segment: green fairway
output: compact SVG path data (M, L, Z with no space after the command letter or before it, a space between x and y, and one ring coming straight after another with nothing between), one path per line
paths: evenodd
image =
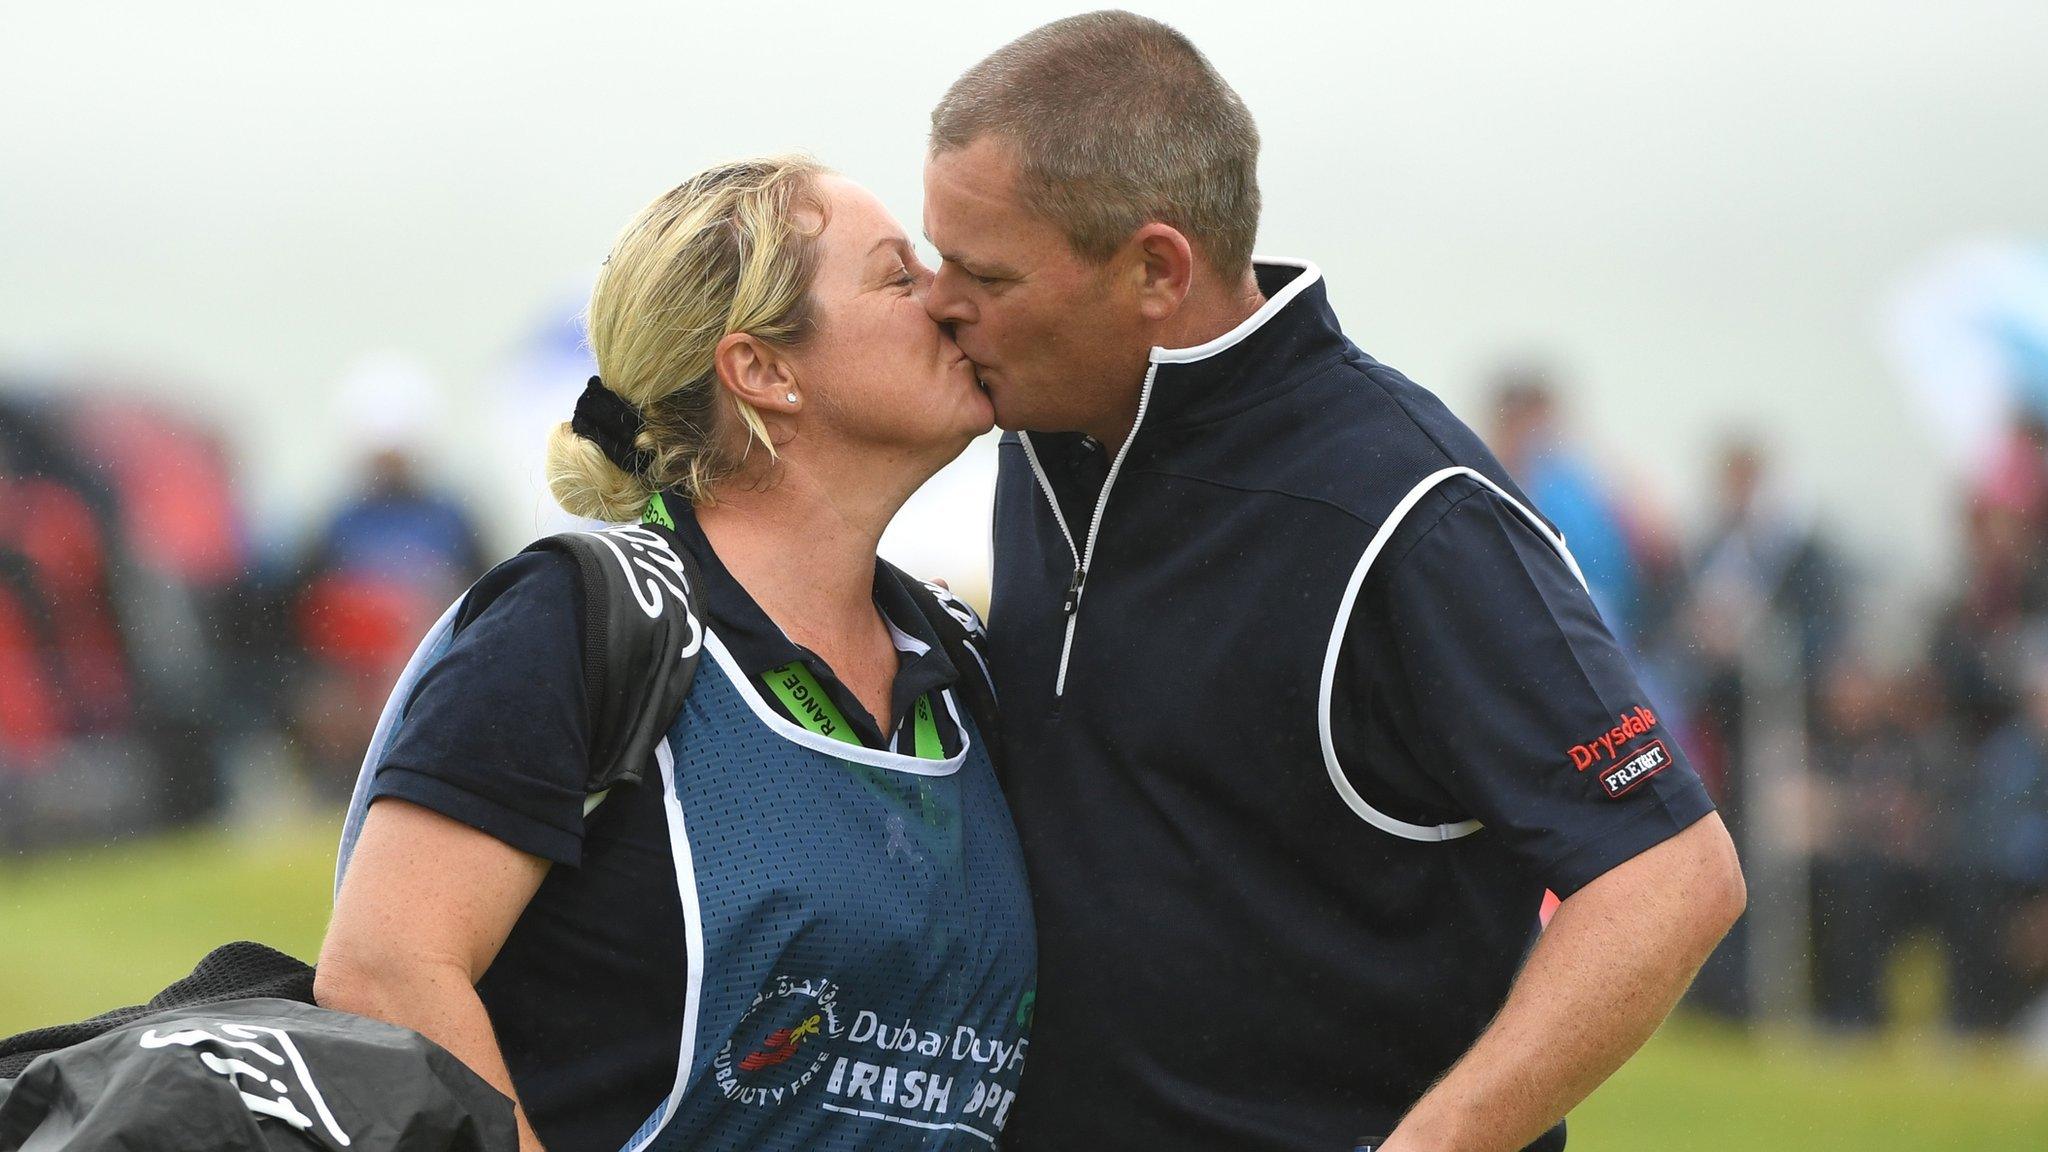
M1932 1037L1851 1043L1750 1037L1692 1021L1669 1025L1638 1057L1571 1117L1574 1152L1828 1152L1876 1149L1924 1149L1961 1152L2040 1152L2048 1147L2048 1071L2024 1069L2003 1049L1953 1046ZM112 1006L138 1002L185 972L208 948L231 939L255 939L310 960L316 951L327 913L336 827L331 823L299 823L245 836L203 833L0 866L0 1034L89 1015Z
M182 975L211 947L237 938L260 941L311 962L316 954L328 913L338 822L301 822L238 836L206 832L0 863L0 1034L87 1016L114 1006L138 1003Z

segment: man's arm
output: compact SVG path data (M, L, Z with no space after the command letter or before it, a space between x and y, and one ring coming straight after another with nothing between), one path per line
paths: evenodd
M1669 1013L1705 959L1746 907L1746 890L1732 842L1718 814L1709 814L1681 832L1608 871L1563 901L1532 951L1501 1012L1462 1059L1413 1107L1384 1145L1381 1152L1515 1152L1542 1135L1635 1053Z

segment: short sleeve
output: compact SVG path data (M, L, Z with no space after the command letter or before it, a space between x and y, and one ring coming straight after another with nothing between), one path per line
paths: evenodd
M1457 481L1415 509L1416 531L1396 535L1363 588L1346 633L1332 714L1338 760L1355 785L1420 811L1478 820L1563 897L1713 811L1705 790L1589 598L1558 552L1506 500L1470 481Z
M582 672L580 587L574 558L556 552L522 553L491 571L470 591L465 624L415 685L400 723L379 764L369 795L399 797L481 830L522 851L562 864L576 865L581 859L589 724Z

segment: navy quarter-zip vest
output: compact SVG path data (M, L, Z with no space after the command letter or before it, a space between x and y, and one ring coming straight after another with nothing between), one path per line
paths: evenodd
M1134 432L1114 453L1077 434L1007 436L997 485L990 646L1005 715L1006 787L1031 874L1040 936L1040 988L1032 1054L1005 1144L1007 1152L1100 1149L1339 1152L1380 1140L1495 1015L1536 932L1543 890L1570 886L1529 866L1530 840L1477 820L1437 780L1405 763L1362 762L1379 704L1357 705L1337 667L1346 628L1370 628L1371 578L1432 524L1475 494L1516 517L1577 576L1568 553L1480 440L1433 396L1354 347L1340 330L1312 264L1258 263L1266 305L1232 333L1192 350L1154 350ZM1674 794L1591 811L1690 823L1705 806L1684 768L1656 784ZM1562 1124L1533 1147L1562 1148ZM1460 699L1428 701L1454 715Z

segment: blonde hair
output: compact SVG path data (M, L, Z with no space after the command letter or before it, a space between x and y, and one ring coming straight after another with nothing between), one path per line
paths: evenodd
M818 229L795 219L799 206L823 211L814 184L828 170L805 156L776 156L725 163L701 172L647 206L618 237L600 274L588 308L588 336L604 385L641 412L643 427L634 444L649 460L643 472L627 472L565 422L549 435L546 472L549 488L562 508L573 515L613 522L638 520L655 492L673 487L693 503L709 502L713 487L738 471L757 442L774 458L776 451L756 410L727 396L712 367L715 348L726 335L743 331L775 346L796 347L808 333L811 315L808 293L820 260ZM744 438L727 433L727 410L746 429Z
M1242 276L1249 268L1261 210L1256 170L1261 138L1243 101L1188 38L1164 23L1123 11L1101 11L1060 19L1025 34L976 64L954 82L932 113L929 152L935 157L992 136L1011 150L1022 168L1019 193L1026 204L1059 227L1076 253L1100 263L1112 256L1136 229L1153 220L1179 229L1224 277Z

